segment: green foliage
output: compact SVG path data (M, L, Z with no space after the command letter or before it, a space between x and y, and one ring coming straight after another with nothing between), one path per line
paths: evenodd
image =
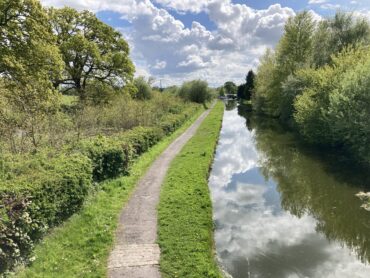
M15 175L1 181L0 186L0 229L1 233L0 242L0 273L12 267L14 264L26 261L32 250L34 242L40 239L47 229L60 223L79 209L82 205L83 201L87 194L91 185L91 165L89 159L81 155L76 154L68 155L61 154L49 159L46 154L39 154L26 161L24 156L17 161L13 161L17 168L10 168Z
M190 107L184 111L180 114L169 114L162 118L162 120L160 124L159 125L164 132L165 134L169 134L173 132L175 130L188 118L194 113L194 107Z
M91 159L93 166L93 179L98 182L103 180L108 179L114 178L122 174L127 173L129 165L132 159L132 151L131 146L126 144L122 145L118 141L112 138L108 138L104 136L97 136L99 137L89 139L82 141L80 147L87 156Z
M101 82L91 81L90 83L86 85L86 100L92 105L96 105L94 106L100 105L100 106L109 104L118 96L124 95L123 91L118 88L111 86L108 84ZM126 94L125 97L129 97Z
M0 72L1 76L0 85L0 134L11 142L13 151L19 151L16 140L20 136L26 143L30 143L33 149L38 149L41 131L45 129L47 117L54 114L58 107L58 94L53 89L50 79L58 77L62 68L62 62L59 50L55 45L55 41L48 22L47 14L38 1L32 0L2 0L0 4ZM22 136L16 135L19 130L23 131Z
M55 41L48 22L48 16L38 0L1 0L0 5L0 72L3 76L22 83L22 85L26 84L30 80L26 80L32 76L37 80L46 80L52 77L57 77L61 69L62 63L58 48L55 45Z
M155 126L162 122L162 118L172 114L181 114L184 110L198 105L187 102L176 96L166 93L153 92L151 99L145 101L134 99L124 94L117 95L106 105L85 106L81 109L72 114L75 122L79 138L90 137L99 134L108 134L118 133L139 126Z
M192 115L190 120L186 122L183 126L170 136L165 138L135 161L130 170L130 175L122 177L118 179L101 184L100 190L89 196L81 211L73 216L61 226L57 228L39 244L35 247L35 261L28 267L17 273L16 277L28 278L33 277L53 277L58 278L83 276L84 277L105 277L107 272L107 262L110 250L112 250L117 223L118 218L123 206L126 204L138 181L159 155L165 150L168 145L187 129L203 110L198 108Z
M370 85L369 81L370 53L367 49L348 50L333 58L333 65L324 67L317 70L306 70L298 75L304 76L308 81L302 94L296 100L295 104L296 112L294 116L300 131L310 142L333 145L342 145L349 149L360 159L369 161L370 151L368 148L369 142L369 118L370 114L368 106L370 96L369 91Z
M282 76L281 79L284 80L298 69L306 66L311 55L312 51L312 36L314 29L314 25L312 17L310 13L306 11L298 14L294 17L289 18L285 26L283 35L277 47L276 56L278 68L277 69Z
M125 143L131 145L133 149L135 158L140 155L147 151L164 137L164 130L158 127L137 127L130 130L115 137L115 139L119 141L121 145ZM181 124L181 126L188 117L184 112L183 115L186 115ZM165 134L168 135L169 133Z
M255 88L255 72L254 74L253 70L250 70L247 75L246 78L246 85L244 99L246 100L250 100Z
M262 58L258 71L255 93L253 97L253 108L258 112L277 117L295 127L306 140L312 143L328 146L343 147L348 150L359 159L369 161L370 153L368 147L369 130L368 91L369 93L368 77L369 52L368 48L370 31L370 25L365 19L349 14L339 12L333 17L314 24L309 13L304 12L288 20L285 28L285 32L279 43L275 52L268 51Z
M178 114L174 114L173 118L163 119L163 127L137 127L125 132L110 136L98 136L83 140L71 150L74 154L62 154L54 155L43 152L33 155L26 159L25 155L2 157L2 181L0 181L0 229L2 236L0 240L0 262L0 273L18 263L25 262L32 251L33 245L48 229L60 223L69 217L81 207L91 186L91 181L101 181L118 177L119 175L128 174L134 159L148 150L162 139L164 135L168 135L184 124L185 121L195 114L199 106L191 106Z
M239 85L237 91L237 95L239 99L248 100L250 100L254 90L255 86L254 82L255 78L255 74L254 74L253 70L250 70L247 75L246 78L246 83Z
M224 86L223 86L225 94L227 94L236 95L237 93L237 87L234 82L230 81L226 81L228 82L225 82Z
M313 63L316 67L321 67L328 63L331 63L331 56L339 53L351 46L356 46L369 43L370 35L370 28L366 19L348 13L338 12L334 17L325 20L319 23L318 27L314 35L313 46L313 53L312 57Z
M303 12L289 19L285 26L285 31L278 45L275 53L268 50L262 58L258 70L258 74L256 83L255 96L253 97L254 109L259 112L275 117L279 117L283 114L289 113L288 111L292 111L293 101L290 96L291 92L287 95L283 88L283 83L287 81L288 77L295 74L296 71L307 66L311 57L312 49L312 35L314 26L312 16L307 12Z
M137 93L136 91L135 98L142 100L149 99L153 98L152 97L152 90L149 84L144 78L145 77L139 77L134 80L135 87L137 88Z
M60 95L56 91L52 89L49 82L41 80L36 81L30 77L28 84L21 85L12 81L0 80L0 134L10 142L12 151L15 152L23 151L25 149L37 150L41 143L42 135L46 130L50 130L51 126L48 120L56 116L60 102ZM27 78L23 78L25 81Z
M333 100L337 99L338 95L344 94L343 87L343 83L346 77L360 62L369 60L368 50L359 49L357 50L351 49L333 58L333 66L328 65L318 69L306 69L298 72L297 77L301 80L303 89L301 94L297 96L294 105L295 109L294 118L298 126L300 132L309 142L322 144L335 145L343 143L343 135L337 133L332 121L333 113L329 113Z
M163 91L163 93L172 95L176 95L178 91L179 87L178 89L178 86L172 86L165 88Z
M225 95L225 91L223 86L222 86L218 88L217 89L219 97L220 96L224 97Z
M255 93L252 98L253 108L256 112L273 116L279 116L279 109L280 85L281 87L279 74L277 70L276 56L271 50L267 49L266 53L261 57L260 61L260 65L258 68L258 74L256 80L256 84Z
M163 136L162 130L158 128L152 128L136 127L124 133L109 137L103 136L102 135L84 140L80 144L79 148L91 159L93 166L93 179L96 181L101 181L114 178L120 175L127 174L133 159L146 151L160 140Z
M178 95L185 100L191 101L192 102L204 104L212 98L212 94L209 88L208 87L208 83L205 81L199 80L195 80L193 81L185 82L180 88L178 92Z
M238 99L245 99L246 97L246 84L244 83L242 84L240 84L237 88L237 95Z
M158 240L161 250L160 267L163 277L222 277L214 257L212 207L207 180L222 121L224 105L219 101L198 129L196 133L184 147L180 153L172 162L162 188L158 210L159 226Z
M123 39L121 34L113 28L102 22L92 13L87 11L79 12L71 8L66 7L61 9L49 9L50 23L53 30L56 34L56 41L62 55L65 68L61 78L57 78L53 79L54 86L58 88L61 84L67 90L74 88L78 92L80 99L84 101L86 98L86 86L91 82L102 82L114 86L120 83L126 84L131 82L133 75L134 67L129 57L129 48L127 42Z

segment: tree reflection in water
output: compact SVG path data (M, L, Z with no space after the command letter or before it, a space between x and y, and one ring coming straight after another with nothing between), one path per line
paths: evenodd
M282 127L276 120L254 117L249 113L243 113L243 108L239 107L239 113L246 118L246 123L248 130L253 130L255 134L256 149L264 156L260 161L261 170L266 179L272 178L277 184L277 188L280 194L282 208L300 218L307 213L313 216L317 221L316 231L323 233L329 241L340 241L356 252L361 260L370 262L370 213L360 208L358 199L355 195L359 190L370 191L365 185L370 185L370 175L359 165L352 164L343 157L317 151L301 144L293 134Z
M370 259L370 213L360 208L362 203L355 195L358 191L366 190L365 185L370 184L370 179L367 172L352 163L345 163L347 158L304 146L292 132L270 119L254 117L240 106L236 109L229 102L228 109L224 114L223 125L209 181L213 203L213 215L215 222L215 240L217 252L223 265L234 278L251 277L271 277L275 278L296 277L324 278L335 277L369 277L370 267L368 263Z

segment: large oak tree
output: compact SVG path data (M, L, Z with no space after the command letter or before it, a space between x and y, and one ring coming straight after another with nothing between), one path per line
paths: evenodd
M65 8L61 9L52 9L49 11L52 28L57 38L57 43L62 54L65 65L65 69L62 78L54 80L54 85L64 90L68 90L75 89L82 101L86 100L86 87L90 84L100 82L115 86L124 85L132 81L134 67L129 57L129 46L120 33L101 21L92 13L87 11L79 12L71 8Z

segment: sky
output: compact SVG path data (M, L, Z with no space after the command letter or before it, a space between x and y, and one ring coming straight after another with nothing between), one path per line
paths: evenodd
M303 10L309 10L316 20L332 15L338 10L348 11L363 15L370 19L370 0L194 0L40 0L44 5L58 7L68 6L81 10L89 10L93 12L104 22L119 30L129 43L131 51L130 55L135 65L137 76L154 77L157 83L161 80L163 87L181 83L188 80L199 79L206 80L212 86L218 86L229 80L239 84L243 82L249 69L257 69L259 58L267 49L275 46L283 32L284 24L288 18Z

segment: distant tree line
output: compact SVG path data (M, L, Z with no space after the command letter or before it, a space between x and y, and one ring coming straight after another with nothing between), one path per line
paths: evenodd
M255 75L253 71L254 70L250 70L247 75L245 81L247 82L240 84L238 87L234 82L230 81L225 82L223 86L222 86L217 89L220 96L231 95L233 95L239 99L244 100L250 100L254 90L255 85L254 84Z

